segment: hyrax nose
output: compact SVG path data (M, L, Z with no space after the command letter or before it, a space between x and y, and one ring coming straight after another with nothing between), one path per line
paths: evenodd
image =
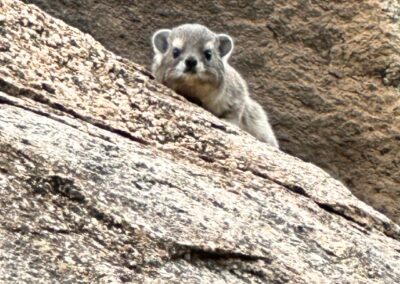
M197 60L193 56L189 56L191 57L188 57L185 61L186 68L189 70L191 70L195 68L197 64Z

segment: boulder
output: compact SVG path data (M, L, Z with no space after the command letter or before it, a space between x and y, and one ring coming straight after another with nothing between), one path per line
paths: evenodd
M0 283L270 283L397 283L400 278L400 227L352 195L344 185L313 164L304 162L256 140L239 129L225 124L210 114L155 82L145 68L111 53L91 37L46 14L34 6L13 0L0 0Z
M239 69L249 83L252 93L270 114L270 118L284 151L321 167L346 184L356 196L400 223L400 95L398 87L400 80L400 34L399 29L400 5L398 1L391 0L345 1L305 0L249 1L210 1L206 0L170 1L136 1L102 0L69 1L51 0L24 0L29 3L35 3L50 13L91 34L109 49L122 56L149 67L152 56L150 41L151 33L160 28L169 28L185 22L199 22L218 32L230 33L236 40L236 49L232 57L233 66Z

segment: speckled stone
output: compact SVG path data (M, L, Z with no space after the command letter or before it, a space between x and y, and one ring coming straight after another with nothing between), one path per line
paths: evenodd
M47 15L37 8L12 0L0 0L0 9L5 18L1 27L0 44L9 44L9 49L0 52L0 283L397 283L400 278L400 228L386 217L359 200L341 183L319 168L259 142L239 129L225 124L210 114L156 83L144 68L110 53L91 37Z
M286 152L318 165L345 183L356 196L388 216L400 224L400 62L400 2L396 0L361 0L338 1L315 0L311 1L295 0L233 1L213 0L157 1L100 0L71 1L51 0L24 0L38 5L50 13L91 34L109 49L136 62L149 66L152 56L149 39L154 31L160 28L170 28L185 22L198 22L206 25L218 32L228 33L234 37L236 47L231 59L233 66L240 70L250 85L251 92L268 112L282 149Z

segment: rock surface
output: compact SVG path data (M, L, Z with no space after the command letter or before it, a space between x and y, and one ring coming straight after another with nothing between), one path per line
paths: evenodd
M270 118L284 151L316 164L344 182L357 196L400 223L400 95L397 87L400 82L400 34L399 30L400 4L394 0L309 1L297 0L251 1L193 0L173 2L167 1L137 1L103 0L67 1L53 0L26 0L65 20L69 23L92 35L111 50L138 63L149 65L152 56L149 39L156 29L170 27L186 22L198 22L209 26L216 31L229 33L235 37L237 48L233 55L233 65L242 71L256 97L270 113Z
M92 38L33 7L14 0L0 0L0 186L0 283L302 283L396 283L400 277L400 228L386 217L354 197L342 184L314 165L306 163L259 142L240 130L226 125L205 111L192 105L162 86L156 84L142 67L113 55Z

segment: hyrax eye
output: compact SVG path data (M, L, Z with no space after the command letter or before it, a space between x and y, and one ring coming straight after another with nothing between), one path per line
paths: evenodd
M173 56L173 58L177 58L181 53L181 50L178 48L174 48L172 52Z
M204 55L207 60L211 60L212 54L212 50L209 49L204 51Z

